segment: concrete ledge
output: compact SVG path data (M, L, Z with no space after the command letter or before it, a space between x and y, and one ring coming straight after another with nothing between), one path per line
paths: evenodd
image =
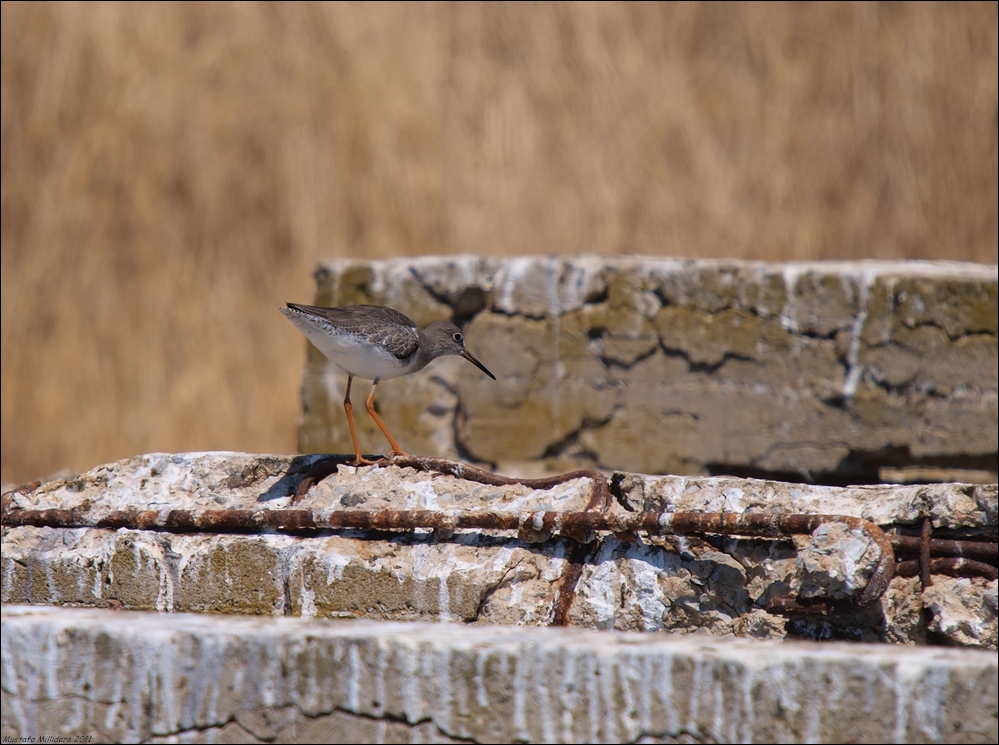
M994 652L834 643L776 642L551 629L279 618L244 618L4 605L2 612L2 733L4 737L89 735L96 741L405 742L932 742L995 742L999 733L999 663Z
M512 470L543 458L557 472L583 465L653 474L771 476L838 484L933 478L945 481L995 481L999 414L999 270L994 266L941 262L841 262L777 263L586 256L504 259L452 256L382 261L347 260L325 263L316 271L318 305L385 304L401 310L421 324L450 316L464 324L469 347L499 378L493 382L460 359L441 360L419 374L389 381L378 392L388 429L405 434L402 445L412 452L449 457L462 455ZM350 452L342 406L345 377L313 349L303 377L304 418L298 434L301 452ZM357 416L363 448L378 452L386 443L368 416Z
M526 625L552 624L563 583L577 566L564 622L583 628L629 631L681 631L760 638L796 637L903 643L941 642L996 649L999 580L938 576L924 592L918 578L897 576L874 604L838 618L786 617L771 611L771 599L808 590L824 598L826 589L848 599L864 588L880 552L845 535L825 549L806 535L776 539L712 535L596 534L579 539L537 530L325 530L303 535L276 533L180 533L134 528L20 526L3 528L2 602L188 612ZM615 473L617 500L607 514L624 517L637 511L773 515L835 513L869 519L881 525L916 526L928 515L937 531L995 537L997 487L980 485L826 487L744 479L659 477ZM152 454L101 466L79 476L4 495L13 510L71 510L94 520L120 510L182 511L227 510L267 512L288 509L295 489L314 458L224 453ZM592 480L582 477L545 490L516 485L498 487L396 466L357 469L343 465L295 507L320 518L336 511L419 510L531 515L537 510L581 511L591 496Z

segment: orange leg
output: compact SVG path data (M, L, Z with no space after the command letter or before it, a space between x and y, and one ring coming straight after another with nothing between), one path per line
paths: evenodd
M357 466L374 464L376 462L364 458L361 453L356 434L355 427L352 416L352 405L350 401L350 392L352 381L352 376L348 375L348 380L344 402L344 406L355 452L355 461L353 465Z
M377 378L373 383L366 403L367 410L376 423L388 440L392 449L391 456L408 455L398 444L389 432L374 408L374 398L378 382Z

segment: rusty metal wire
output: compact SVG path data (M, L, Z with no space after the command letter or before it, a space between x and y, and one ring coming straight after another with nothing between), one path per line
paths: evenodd
M718 513L612 513L604 511L559 512L539 511L514 513L487 511L478 512L415 510L343 511L315 511L302 509L156 510L134 509L97 514L84 510L11 510L9 500L4 500L2 516L4 526L27 525L72 528L79 527L168 531L172 532L251 533L273 531L304 533L335 529L384 530L410 531L419 527L444 530L476 529L558 533L573 538L596 532L641 532L663 535L708 533L776 538L810 533L823 523L838 522L866 532L882 551L879 562L867 586L859 595L856 604L863 608L879 599L894 574L894 552L887 536L879 527L869 521L850 516L793 514L785 515Z
M928 571L933 574L941 574L958 577L981 576L991 581L999 578L999 569L987 563L979 561L957 557L940 557L930 559L928 563ZM896 575L906 577L923 576L923 563L921 559L899 561L896 566Z
M923 591L932 585L931 564L931 549L930 544L932 532L932 522L929 517L924 517L922 523L920 541L920 555L919 559L921 586Z
M374 466L394 465L399 467L450 475L456 478L494 486L522 485L528 488L545 490L579 478L589 478L593 484L592 496L586 510L601 510L610 508L612 497L606 477L602 472L592 469L583 469L547 477L533 479L506 477L463 463L442 458L406 455L379 459ZM315 484L336 472L337 466L344 463L343 457L331 456L318 461L306 474L296 489L292 501L293 505L301 501Z
M930 539L928 542L930 554L936 557L961 557L994 564L999 560L999 544L982 541L943 539ZM898 553L907 553L920 554L924 541L922 537L888 534L889 540Z

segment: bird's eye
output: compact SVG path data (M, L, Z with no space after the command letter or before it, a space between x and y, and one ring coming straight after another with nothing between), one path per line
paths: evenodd
M463 340L463 335L459 332L457 332L453 334L453 338L456 342L461 343Z

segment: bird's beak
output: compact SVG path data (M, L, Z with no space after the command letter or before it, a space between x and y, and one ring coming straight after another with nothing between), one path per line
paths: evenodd
M496 380L495 376L467 350L464 350L461 355L465 359L472 363L487 375L494 380Z

